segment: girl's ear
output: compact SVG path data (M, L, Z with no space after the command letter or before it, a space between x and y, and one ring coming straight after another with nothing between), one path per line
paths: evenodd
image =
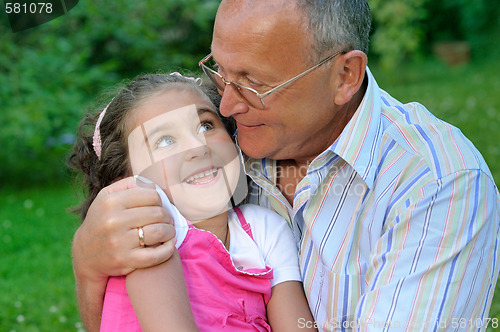
M359 89L364 80L367 63L367 58L366 54L358 50L354 50L340 56L339 57L339 63L334 67L337 75L332 75L332 79L337 79L335 86L337 87L334 99L335 104L339 105L343 105L347 103Z

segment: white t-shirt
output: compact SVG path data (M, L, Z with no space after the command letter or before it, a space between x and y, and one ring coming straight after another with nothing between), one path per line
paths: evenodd
M228 251L235 267L241 270L269 267L273 268L273 278L271 282L271 287L286 281L301 281L297 246L291 230L284 218L271 210L252 204L240 205L240 209L251 229L254 240L243 229L234 210L229 210L228 217L228 222L230 233L230 246ZM170 213L174 220L176 232L177 248L181 245L185 238L188 230L188 222L169 201L163 190L156 188L162 200L163 207Z

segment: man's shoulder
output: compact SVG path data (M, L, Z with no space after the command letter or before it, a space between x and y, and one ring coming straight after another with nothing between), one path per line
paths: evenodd
M436 117L422 105L418 103L403 104L389 96L382 94L380 142L375 175L373 193L380 196L391 192L388 204L396 211L404 211L427 196L430 197L444 187L450 196L454 192L449 188L462 188L475 187L478 193L496 188L490 171L482 156L469 139L456 127ZM455 199L463 199L458 195L454 195Z
M482 156L469 139L456 127L436 117L420 103L414 103L402 104L382 97L383 101L382 112L383 132L383 144L394 149L401 149L401 153L406 155L405 160L412 164L426 165L435 180L457 172L468 170L481 170L488 174L489 170Z

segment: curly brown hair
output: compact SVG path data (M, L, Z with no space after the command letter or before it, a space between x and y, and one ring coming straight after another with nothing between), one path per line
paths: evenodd
M76 141L68 160L69 167L80 174L80 182L83 187L86 199L72 211L80 214L82 222L85 218L88 210L97 195L103 188L120 179L130 175L127 138L126 122L129 112L135 108L142 102L153 94L170 89L191 89L208 96L217 109L220 103L220 96L213 85L201 85L183 76L168 74L149 74L136 77L117 94L108 105L105 115L100 124L99 130L101 138L101 155L99 159L93 148L93 137L96 123L102 109L90 111L80 122ZM235 131L234 120L221 117L222 121L230 135Z

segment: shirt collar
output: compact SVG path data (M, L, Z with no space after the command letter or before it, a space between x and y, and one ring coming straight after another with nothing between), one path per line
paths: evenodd
M380 143L381 133L381 119L380 90L370 70L366 66L366 74L368 78L368 85L364 96L355 113L335 142L326 150L317 157L310 165L310 171L313 169L319 169L332 164L326 160L331 160L338 156L350 165L359 175L370 189L372 188L376 171L376 154ZM246 171L249 175L248 171L252 170L262 175L272 181L271 177L271 173L268 168L274 166L274 162L266 158L261 160L255 160L251 158L245 157ZM320 162L324 166L317 167L316 162Z
M369 188L372 188L376 170L376 153L378 153L381 135L381 117L380 90L370 70L366 66L366 74L368 78L368 85L364 96L355 113L337 139L325 152L330 151L339 156L353 168L365 182Z

